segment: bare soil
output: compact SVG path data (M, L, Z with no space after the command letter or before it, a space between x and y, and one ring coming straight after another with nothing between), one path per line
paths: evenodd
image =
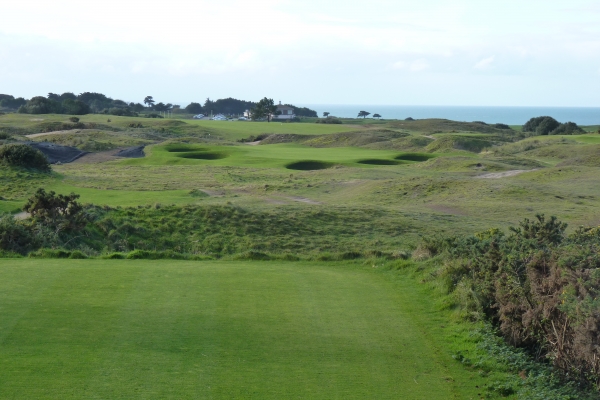
M486 174L478 176L475 178L492 179L496 179L515 176L523 173L528 172L536 171L538 169L533 169L529 170L512 170L503 172L491 173Z

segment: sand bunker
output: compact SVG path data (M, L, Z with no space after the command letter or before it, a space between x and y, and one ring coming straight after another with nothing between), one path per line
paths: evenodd
M44 154L48 160L49 164L64 163L69 163L74 161L79 158L88 153L73 147L57 145L52 143L46 142L30 142L26 144L38 150Z
M145 156L144 150L145 146L133 146L135 147L130 147L119 151L114 155L118 157L135 158L141 158Z

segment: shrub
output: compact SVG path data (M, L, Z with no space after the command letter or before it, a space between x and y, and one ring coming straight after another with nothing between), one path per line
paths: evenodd
M84 253L78 250L76 250L70 253L72 254L69 255L69 259L84 259L88 258Z
M53 230L57 233L64 231L80 230L85 227L88 221L88 216L85 212L83 207L76 201L80 196L73 193L66 195L57 194L53 191L47 192L40 187L32 197L30 197L24 207L24 211L29 212L35 221Z
M498 326L500 331L509 343L529 350L539 358L545 358L566 375L580 382L590 382L600 389L600 338L597 333L600 325L600 228L579 230L569 237L564 236L566 225L555 218L546 219L543 215L537 215L535 220L526 219L507 236L495 228L479 233L473 237L448 239L446 245L428 246L437 249L442 248L451 258L442 274L449 288L468 314L475 316L484 316Z
M51 249L43 248L36 251L28 254L30 258L39 258L58 259L62 259L71 258L71 252L67 250L59 249Z
M562 124L549 134L553 135L571 135L584 133L586 132L575 123L571 122L566 122L568 123Z
M10 252L25 254L29 251L35 242L34 235L28 227L19 221L15 220L11 215L7 215L0 217L0 249Z
M46 172L50 171L50 166L45 156L38 150L23 144L8 144L0 147L0 163L10 166L29 168L37 169Z
M504 130L509 130L512 128L509 125L501 123L497 123L493 125L494 128Z
M122 253L120 253L114 252L116 253L111 253L103 256L100 258L107 259L125 259L126 255Z
M326 118L321 118L316 120L316 123L327 124L342 124L342 122L340 119L333 117L328 117Z
M69 120L70 121L74 123L75 123L79 122L79 118L77 117L70 117Z

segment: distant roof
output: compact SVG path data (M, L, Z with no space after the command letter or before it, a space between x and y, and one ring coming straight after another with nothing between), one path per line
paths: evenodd
M283 105L279 104L278 106L277 104L277 109L284 109L293 110L293 107L287 106L288 105Z

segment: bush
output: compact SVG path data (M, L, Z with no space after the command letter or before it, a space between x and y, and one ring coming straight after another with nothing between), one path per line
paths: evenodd
M549 134L554 135L568 135L581 134L586 132L575 123L571 122L566 122L568 123L562 124L561 125Z
M578 230L571 236L565 236L566 225L555 218L546 219L543 215L537 215L535 221L526 219L507 236L496 228L480 233L473 237L449 239L443 242L424 244L436 251L445 251L453 261L448 262L442 275L447 285L467 313L473 316L484 316L496 325L509 343L529 350L538 357L547 359L567 376L582 383L589 382L600 388L600 299L600 228Z
M38 150L23 144L8 144L0 147L0 163L9 166L29 168L37 169L41 171L48 172L50 171L50 166L45 156Z
M532 132L538 135L568 135L584 133L584 130L579 127L576 123L570 122L563 124L560 123L553 118L546 116L531 118L523 127L523 132Z
M494 128L504 130L509 130L512 128L509 125L501 123L497 123L493 125Z
M77 117L70 117L69 120L70 121L74 123L75 123L79 122L79 118Z
M0 217L0 249L10 252L25 254L31 249L35 241L35 236L27 226L19 221L15 220L11 215L7 215Z
M58 259L62 259L71 258L71 252L67 250L59 249L51 249L43 248L36 251L28 254L30 258L37 258Z
M71 259L84 259L88 258L84 253L78 250L74 250L76 251L72 251L68 258Z
M326 118L321 118L316 120L316 123L327 124L342 124L342 122L340 119L333 117L328 117Z

